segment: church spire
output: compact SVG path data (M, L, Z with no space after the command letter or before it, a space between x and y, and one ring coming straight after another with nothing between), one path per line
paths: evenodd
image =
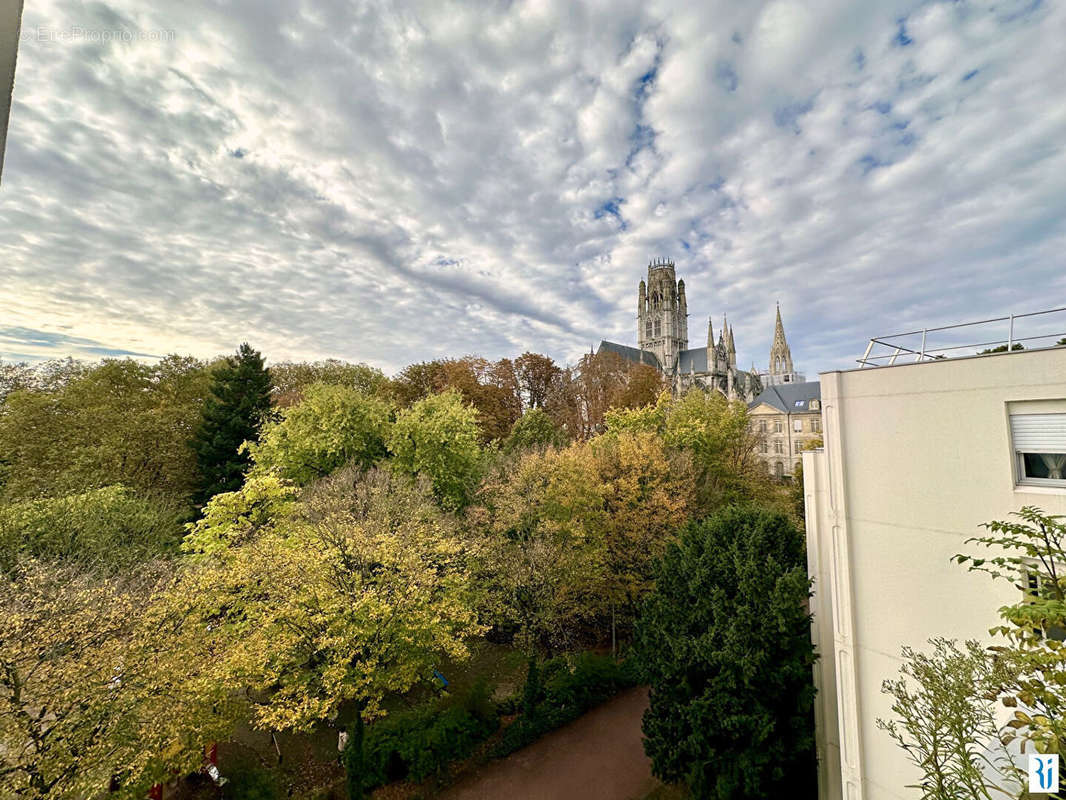
M769 360L769 375L771 383L776 384L791 382L795 382L796 378L789 347L786 339L781 316L779 302L776 311L776 318L774 335Z

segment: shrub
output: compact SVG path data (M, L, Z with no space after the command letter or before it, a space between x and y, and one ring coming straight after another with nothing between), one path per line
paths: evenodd
M227 780L224 792L225 800L277 800L281 795L278 778L271 770L247 758L238 758L231 762L222 764L222 771Z
M394 715L370 726L366 732L364 758L364 787L368 789L406 778L417 781L443 773L450 763L465 758L498 728L498 718L491 700L491 692L485 681L478 681L468 692L448 703L435 703L428 707Z
M491 753L498 758L506 756L533 742L545 734L575 719L625 689L637 684L638 678L636 667L629 662L618 662L608 656L585 653L572 658L565 656L549 660L538 670L532 662L522 698L522 714L505 732ZM538 698L534 704L529 703L531 698Z

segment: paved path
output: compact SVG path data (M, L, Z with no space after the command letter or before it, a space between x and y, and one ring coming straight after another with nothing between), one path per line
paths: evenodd
M623 693L571 723L504 759L494 763L454 785L439 797L448 800L570 800L632 800L643 797L659 784L650 773L650 762L643 752L640 727L642 715L648 704L647 688L634 688Z

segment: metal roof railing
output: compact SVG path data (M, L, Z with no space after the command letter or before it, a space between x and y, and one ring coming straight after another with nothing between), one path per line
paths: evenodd
M863 368L896 364L899 358L914 356L913 362L946 359L962 350L970 350L969 355L978 354L979 350L1005 346L1006 352L1024 349L1040 349L1057 346L1058 341L1066 338L1066 307L1045 310L951 325L941 326L871 338L864 354L857 361ZM977 326L997 325L1005 322L1005 338L995 338L990 341L975 342L966 336ZM1037 325L1034 332L1022 331L1031 335L1019 336L1015 325L1019 321L1047 322L1046 315L1063 314L1051 320L1051 325ZM876 352L876 348L886 348L889 352ZM1044 341L1034 348L1030 343Z

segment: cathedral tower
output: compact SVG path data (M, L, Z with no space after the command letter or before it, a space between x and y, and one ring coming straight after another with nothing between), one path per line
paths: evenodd
M676 279L674 262L666 259L656 259L648 265L647 282L641 281L638 293L638 343L640 349L655 354L663 370L671 374L676 368L679 354L688 348L687 317L687 304L684 282Z

